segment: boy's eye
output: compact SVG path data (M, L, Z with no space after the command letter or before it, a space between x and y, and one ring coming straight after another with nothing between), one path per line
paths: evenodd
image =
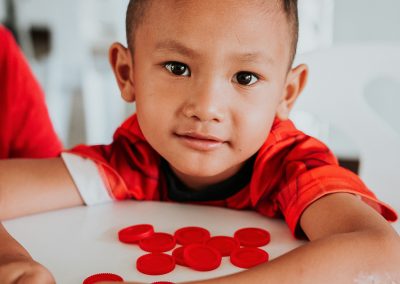
M169 62L164 65L167 70L175 75L180 76L190 76L190 71L187 65L179 62Z
M238 72L234 77L234 82L236 82L242 85L248 85L246 86L252 85L258 81L258 76L250 72Z

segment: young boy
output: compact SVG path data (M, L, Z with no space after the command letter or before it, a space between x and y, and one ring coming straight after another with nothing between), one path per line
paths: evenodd
M48 114L43 92L31 71L24 57L11 34L4 26L0 25L0 159L11 158L41 158L56 157L61 153L62 147L60 142L54 130Z
M43 160L13 160L0 162L0 218L4 219L45 210L131 198L139 200L163 200L217 205L237 209L253 209L268 217L283 216L294 234L307 236L309 243L265 264L241 273L203 282L213 283L353 283L361 275L387 275L393 279L400 263L400 239L384 218L394 221L397 217L393 210L375 197L355 175L339 167L331 152L320 142L298 131L287 118L290 110L306 82L307 70L305 65L291 67L297 44L297 0L238 1L188 0L137 0L129 4L127 15L128 49L115 42L110 49L110 61L123 97L128 102L136 101L137 114L128 119L115 133L113 144L104 146L79 146L64 154L62 158ZM8 279L3 283L51 283L52 278L44 268L32 260L26 251L1 227L0 234L0 279Z

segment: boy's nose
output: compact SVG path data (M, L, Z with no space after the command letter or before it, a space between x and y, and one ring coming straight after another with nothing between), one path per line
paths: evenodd
M214 83L215 84L201 84L202 86L198 88L193 89L190 93L189 97L185 104L183 108L183 113L186 117L195 119L204 122L222 122L225 116L226 102L224 99L224 95L223 91L221 87Z

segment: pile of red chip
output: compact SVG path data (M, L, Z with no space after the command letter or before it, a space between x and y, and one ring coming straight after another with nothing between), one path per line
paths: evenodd
M233 237L229 236L211 236L209 231L200 227L185 227L177 230L173 235L161 232L155 232L153 226L149 224L139 224L122 229L118 233L119 240L124 243L137 245L143 250L148 252L137 259L136 264L137 270L148 275L160 275L168 273L174 270L176 264L190 268L199 271L208 271L213 270L219 267L221 263L222 257L229 257L232 264L241 268L250 268L268 261L268 253L258 247L266 245L270 242L270 235L268 231L258 228L246 228L240 229L235 232ZM172 254L165 253L173 249ZM96 282L83 282L86 284ZM154 282L157 283L169 283L167 282ZM112 281L122 281L122 279ZM176 247L177 243L181 246Z
M209 231L200 227L185 227L178 230L172 235L167 233L155 232L153 226L148 224L141 224L122 229L118 234L119 240L125 243L138 244L141 249L149 253L138 258L136 265L137 269L141 272L150 275L159 275L169 273L175 268L175 264L185 266L200 271L209 271L220 267L222 257L229 256L232 263L236 266L243 268L249 268L255 266L268 260L268 255L265 251L258 248L267 244L270 242L270 235L267 231L257 228L247 228L241 229L235 232L234 237L226 236L211 236ZM173 249L172 255L164 253ZM182 245L175 249L176 244Z

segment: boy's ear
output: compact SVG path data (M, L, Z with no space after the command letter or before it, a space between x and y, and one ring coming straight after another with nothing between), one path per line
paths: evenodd
M109 60L112 68L119 88L123 99L128 102L135 102L135 93L133 77L133 63L130 50L119 43L113 43L109 50Z
M283 95L279 104L277 108L276 115L279 119L284 120L288 119L290 111L292 108L297 98L306 85L308 74L308 68L306 64L301 64L294 68L289 71L286 81Z

